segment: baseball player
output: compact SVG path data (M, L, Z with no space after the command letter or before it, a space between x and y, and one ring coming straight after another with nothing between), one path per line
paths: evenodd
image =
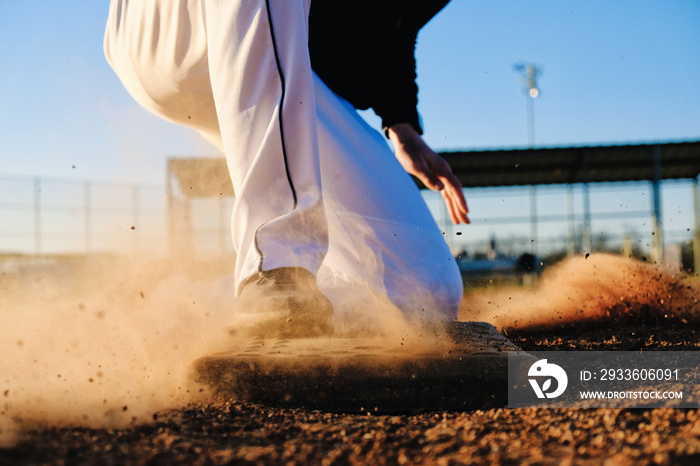
M268 337L304 337L332 334L332 313L352 308L343 290L351 289L354 297L369 295L388 298L402 313L433 319L449 319L455 316L462 297L462 278L446 243L409 174L419 177L429 188L441 191L453 222L469 222L461 186L447 164L423 142L416 104L414 45L418 30L448 2L438 1L240 0L112 0L104 42L106 58L132 96L144 107L166 119L196 129L224 152L236 196L232 219L232 236L237 256L235 274L236 306L240 313L254 316L251 333ZM382 119L385 133L394 145L393 154L381 133L369 127L355 110L372 107Z

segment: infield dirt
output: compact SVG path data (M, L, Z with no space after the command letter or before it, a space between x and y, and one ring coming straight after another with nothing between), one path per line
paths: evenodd
M216 342L218 316L195 317L181 309L178 324L154 325L153 304L181 303L184 292L191 299L190 311L204 292L196 282L151 270L152 284L143 280L143 272L130 277L116 272L114 285L97 292L86 283L77 290L69 274L3 278L1 314L6 322L15 322L2 331L3 359L0 386L3 405L0 427L4 429L4 448L0 449L0 464L487 464L698 464L700 460L700 415L697 410L661 409L496 409L461 412L423 412L389 416L336 414L252 405L230 398L211 398L179 373L188 355L205 353ZM465 296L459 320L486 320L503 328L509 339L525 350L648 350L700 351L698 281L674 276L647 264L604 255L568 260L549 270L535 289L479 289ZM204 343L194 337L201 331L215 335ZM86 320L95 326L75 330ZM95 281L107 272L95 270ZM53 308L54 314L46 316L45 307ZM7 320L20 312L26 317ZM117 311L124 316L110 318Z

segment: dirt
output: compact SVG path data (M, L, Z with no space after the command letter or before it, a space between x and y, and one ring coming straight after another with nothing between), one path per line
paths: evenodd
M222 397L215 397L179 408L159 410L148 422L120 428L55 427L39 424L27 425L13 444L0 449L0 465L21 464L146 464L150 465L267 464L601 464L612 465L643 464L700 465L700 412L696 409L494 409L457 412L415 412L398 415L350 414L275 408ZM637 285L636 300L613 292L610 299L597 293L595 304L585 308L577 303L568 317L519 324L503 319L503 331L511 341L525 350L569 351L573 350L700 351L700 321L697 317L697 282L670 281L659 284L672 292L671 308L666 294L661 300L657 291L644 291ZM485 309L512 296L502 291L487 290L464 303L463 314L475 312L476 301L483 298Z
M348 415L290 409L278 409L220 398L154 414L152 423L122 429L36 428L25 433L24 439L13 447L0 450L0 464L401 464L680 464L698 464L700 460L700 413L695 409L493 409L484 411L408 413L401 415ZM525 330L511 330L508 337L526 350L700 350L700 343L694 326L680 322L666 326L634 324L612 326L600 321L584 329L543 327Z
M52 429L33 432L28 440L13 448L2 452L2 464L379 464L478 464L501 463L534 464L600 464L607 460L612 464L697 464L700 459L700 416L696 410L577 410L499 409L461 413L429 413L406 416L353 416L291 410L278 410L227 400L220 400L213 403L160 414L154 424L122 430Z

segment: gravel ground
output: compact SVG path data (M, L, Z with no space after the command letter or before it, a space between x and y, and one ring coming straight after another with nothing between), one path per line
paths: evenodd
M429 412L398 415L354 415L268 407L221 397L154 414L151 422L120 429L93 429L82 427L36 427L24 431L18 443L0 449L0 464L147 464L151 465L204 464L663 464L700 464L700 413L695 409L496 409L457 412ZM526 325L507 325L508 316L499 324L511 341L525 350L569 351L574 350L699 351L698 282L678 281L639 264L624 268L611 279L604 262L581 261L562 266L557 279L541 288L548 300L540 306L546 311L557 310L554 318L540 319L534 307ZM528 294L514 306L518 292L486 291L469 295L463 312L485 316L493 310L514 309L518 315L527 315L524 302L539 306L538 295ZM564 291L560 300L552 300L553 290Z
M209 403L186 406L182 409L158 413L152 423L119 430L75 428L52 428L30 431L21 443L0 451L0 464L424 464L700 464L700 413L696 410L662 409L496 409L465 412L434 412L393 416L369 415L348 415L290 409L278 409L227 399L214 399ZM700 350L695 328L680 321L664 325L609 325L600 321L585 328L543 328L509 332L510 339L527 350L620 350Z

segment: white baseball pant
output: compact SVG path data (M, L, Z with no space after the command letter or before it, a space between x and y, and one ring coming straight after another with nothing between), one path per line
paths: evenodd
M312 72L308 50L308 0L112 0L104 44L106 57L132 96L144 107L166 119L194 128L224 151L236 195L231 231L237 256L235 284L258 271L282 267L302 267L316 273L320 287L337 309L347 297L340 289L364 289L389 299L405 313L433 313L454 318L462 297L462 280L455 261L416 186L394 157L381 134L367 125L350 104L336 95Z

